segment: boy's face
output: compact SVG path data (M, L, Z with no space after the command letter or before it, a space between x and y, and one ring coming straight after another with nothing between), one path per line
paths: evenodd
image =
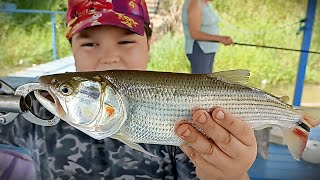
M146 70L150 58L149 55L150 42L145 35L141 36L130 31L119 27L113 26L95 26L83 30L78 33L74 34L72 38L72 49L75 60L75 64L77 71L101 71L114 69L131 70Z

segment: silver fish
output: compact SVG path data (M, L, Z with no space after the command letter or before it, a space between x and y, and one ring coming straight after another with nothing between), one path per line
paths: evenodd
M218 72L211 74L192 74L119 70L110 71L65 73L40 77L39 82L43 89L49 93L51 97L47 97L42 91L34 92L37 98L49 111L83 132L96 139L111 138L118 139L133 148L148 154L138 143L173 145L178 146L184 141L175 134L175 125L179 120L184 119L191 122L191 110L197 106L209 111L214 106L221 106L251 125L253 129L258 130L275 125L282 128L285 135L290 152L295 159L299 159L306 144L310 128L320 123L320 110L316 108L296 107L287 104L287 97L277 97L263 91L246 85L250 72L246 70L235 70Z

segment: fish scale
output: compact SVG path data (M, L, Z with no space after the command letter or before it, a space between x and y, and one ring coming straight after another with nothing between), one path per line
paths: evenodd
M176 86L171 84L177 84L174 79L171 83L170 79L157 79L157 84L153 86L148 84L148 82L143 83L146 88L140 88L141 84L132 85L126 81L123 83L119 80L119 76L115 76L117 81L111 80L118 85L119 90L126 96L130 97L129 104L130 106L128 111L130 115L120 131L125 134L130 134L129 140L138 143L149 143L153 144L158 143L162 144L179 145L182 141L174 132L174 125L179 121L178 117L191 121L191 109L197 106L209 110L214 106L220 106L226 108L237 117L244 119L254 128L258 128L261 123L276 124L282 126L289 127L293 126L301 119L301 115L295 112L289 110L290 106L286 105L277 98L266 95L259 90L253 89L248 89L239 84L233 84L232 88L227 84L216 79L214 79L210 87L207 83L187 79L196 84L201 84L200 88L197 86L191 86L193 83L187 83L189 86L181 88L180 83ZM169 86L165 86L168 82ZM165 126L167 124L170 126Z
M211 74L192 74L122 70L112 70L111 71L66 73L40 77L39 84L53 97L48 99L39 92L35 92L36 97L47 109L67 122L95 139L112 138L119 140L133 148L148 154L138 143L173 145L179 145L183 142L175 133L175 126L179 120L186 120L200 131L205 132L192 124L192 108L199 108L209 111L214 107L220 106L232 113L236 117L247 122L253 129L262 129L274 125L281 127L287 140L289 149L295 159L299 159L306 144L310 128L320 124L320 109L311 107L294 107L286 103L288 99L287 97L278 97L258 89L246 85L249 77L249 70L234 70L218 72Z

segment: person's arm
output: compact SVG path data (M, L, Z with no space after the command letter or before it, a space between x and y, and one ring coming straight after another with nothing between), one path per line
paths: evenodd
M227 36L212 35L201 31L201 25L203 20L203 16L202 14L200 5L199 0L191 0L188 6L187 10L189 26L190 34L193 39L201 41L208 41L217 42L221 43L225 45L229 45L233 44L233 42L231 38Z
M215 108L211 114L203 110L198 110L193 113L193 121L197 128L203 129L205 136L189 124L183 122L177 127L176 131L177 135L183 139L187 144L181 145L180 148L186 154L196 167L196 174L201 180L212 179L249 179L247 172L252 165L256 157L257 151L257 145L253 130L249 124L235 117L227 111L221 108Z

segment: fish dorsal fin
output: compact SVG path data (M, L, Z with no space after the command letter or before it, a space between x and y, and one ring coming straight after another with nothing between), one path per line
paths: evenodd
M290 99L289 96L281 96L283 97L278 97L279 100L285 103L288 103Z
M214 72L214 73L209 75L209 77L216 77L221 78L228 81L237 83L246 84L248 83L250 75L250 71L248 70L241 69L237 70L230 70L226 71Z

